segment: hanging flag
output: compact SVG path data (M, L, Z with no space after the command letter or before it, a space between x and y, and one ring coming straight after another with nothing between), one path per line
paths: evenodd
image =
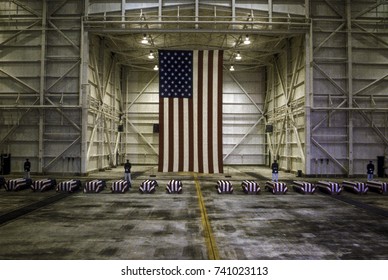
M189 51L159 50L159 57L159 172L188 172L211 173L223 173L222 133L222 109L223 51Z

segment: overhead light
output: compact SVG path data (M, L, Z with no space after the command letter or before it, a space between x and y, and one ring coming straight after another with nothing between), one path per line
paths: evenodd
M155 65L153 69L154 71L158 71L159 70L158 65Z
M148 44L148 39L145 33L143 36L142 42L141 40L141 43L146 44Z
M247 34L244 41L244 45L245 44L247 45L251 43L248 35Z
M149 59L154 59L155 57L153 51L151 50L148 56Z
M234 67L235 66L231 65L229 70L231 71L235 71Z
M241 60L242 58L240 52L237 52L235 59L237 60Z

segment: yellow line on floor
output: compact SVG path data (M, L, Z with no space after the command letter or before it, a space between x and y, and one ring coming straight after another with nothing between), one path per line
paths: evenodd
M199 206L201 213L201 219L204 230L205 238L205 240L208 252L208 256L210 260L219 260L219 254L213 234L211 228L207 213L202 194L200 186L198 179L197 174L194 174L194 179L198 198Z

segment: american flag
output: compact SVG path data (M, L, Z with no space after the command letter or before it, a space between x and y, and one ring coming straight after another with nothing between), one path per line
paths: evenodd
M222 128L222 84L223 76L222 71L223 51L187 51L159 50L159 90L160 94L159 103L159 172L184 172L223 173Z

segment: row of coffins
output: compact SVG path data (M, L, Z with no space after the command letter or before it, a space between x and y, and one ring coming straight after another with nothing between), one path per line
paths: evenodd
M19 178L6 181L3 177L0 177L0 188L4 187L6 191L18 191L26 189L30 189L35 192L36 191L42 192L54 189L58 192L63 192L72 193L81 189L82 185L81 181L77 179L71 179L57 183L55 179L41 179L33 181L30 179ZM99 193L107 187L106 181L104 180L95 179L91 181L86 182L83 188L83 193ZM126 193L131 187L130 182L123 180L119 180L112 182L110 189L112 193ZM158 183L154 180L144 180L139 187L139 193L151 193L155 192ZM170 180L165 188L168 193L182 193L182 182L178 180Z
M2 183L7 191L17 191L30 188L34 191L44 192L54 188L57 192L66 192L71 193L80 190L82 186L81 181L76 179L71 179L57 183L55 179L42 179L34 181L27 179L20 178L16 179L12 179L7 182L4 179L0 186L0 188ZM83 190L84 193L99 193L107 187L106 182L103 180L96 179L85 183ZM112 183L110 188L112 193L126 193L131 187L130 182L123 180L117 180ZM251 194L257 194L261 191L259 186L255 181L244 180L241 185L244 193ZM157 180L145 180L140 184L139 191L141 193L154 193L158 185ZM166 193L182 193L183 189L182 181L173 179L168 182L166 186ZM268 189L273 193L283 193L287 192L287 188L284 182L267 182L266 187ZM231 182L226 180L218 180L216 187L218 193L233 193L233 187Z
M21 178L11 179L7 181L2 177L0 177L0 188L4 187L6 191L18 191L26 189L30 189L35 192L38 191L42 192L54 189L58 192L72 192L76 191L81 188L81 181L73 179L61 182L57 184L56 180L51 178L41 179L33 181L32 179Z
M71 179L67 180L57 183L55 179L45 178L47 179L40 179L33 181L30 179L21 178L11 179L7 181L2 177L0 177L0 188L4 187L6 191L18 191L26 189L30 189L35 192L37 191L42 192L54 189L58 192L66 192L70 193L75 192L81 189L82 185L81 180L75 179ZM96 193L100 192L106 188L106 182L107 181L103 180L96 179L91 181L86 182L83 189L83 192L88 193ZM130 187L130 183L124 180L120 180L112 183L111 190L113 192L123 192L127 191Z
M380 194L388 194L388 182L372 181L363 182L357 181L351 181L345 180L341 184L337 182L323 181L318 181L315 185L309 182L295 181L293 186L294 190L304 194L313 193L318 189L322 192L333 195L339 195L343 190L357 194L365 194L369 191L376 192Z
M283 182L279 182L267 181L265 187L265 189L274 194L285 194L288 190L286 184ZM246 194L259 194L261 190L261 189L258 183L254 181L250 180L244 180L241 184L242 191ZM230 194L234 192L233 186L231 182L227 180L218 180L215 187L216 189L218 194Z
M274 194L285 194L288 190L286 184L283 182L279 182L267 181L265 187L265 189ZM246 194L259 194L261 190L261 189L258 183L254 181L250 180L244 180L241 184L242 191ZM230 181L226 180L218 180L215 187L217 191L218 194L229 194L233 193L234 189L232 184Z
M310 182L300 181L293 181L292 188L297 192L303 194L312 194L319 190L324 193L333 195L339 194L344 190L358 194L365 194L369 191L373 191L382 194L388 194L388 182L372 181L363 182L353 181L343 181L342 184L336 182L324 181L319 181L315 184ZM3 187L8 191L17 191L30 188L34 191L38 191L42 192L54 189L58 192L67 192L71 193L80 190L82 187L81 181L76 179L71 179L57 183L55 179L41 179L33 181L30 179L19 178L6 181L3 177L0 177L0 188ZM95 179L85 183L83 190L86 193L99 193L107 187L106 180ZM267 181L264 188L271 193L276 194L285 194L288 190L286 183L282 182ZM242 191L246 194L257 194L262 190L257 182L250 180L244 180L241 184ZM130 182L123 180L118 180L111 183L110 189L112 193L126 193L131 187ZM227 180L218 180L215 187L218 194L230 194L234 191L232 183ZM140 193L154 193L158 185L157 180L148 180L143 181L140 185L139 190ZM183 189L182 181L173 179L166 184L166 193L182 193Z
M150 194L155 192L159 185L158 184L156 180L148 179L142 182L139 187L139 192L143 194L145 193L149 193ZM119 181L114 181L111 186L111 191L114 193L124 193L130 189L131 187L130 183L127 181L121 180L117 180ZM166 186L166 192L169 193L174 193L181 194L183 190L182 187L183 186L182 181L173 179L168 182ZM85 192L89 192L91 191L87 191Z
M323 181L319 181L316 186L323 192L330 194L340 194L343 190L357 194L365 194L369 191L375 192L381 194L388 194L388 182L374 181L361 182L359 181L350 181L344 180L341 185L339 183L335 182Z
M338 195L344 190L358 194L365 194L369 191L373 191L382 194L388 194L388 182L372 181L365 182L349 181L345 181L341 184L336 182L324 181L319 181L315 184L311 182L299 181L293 181L292 188L297 192L303 194L313 194L318 190L324 193L334 195ZM286 183L282 182L267 181L265 184L265 189L274 194L285 194L288 190ZM260 187L255 181L244 180L241 184L243 192L247 194L258 194L260 191ZM226 193L233 193L233 186L231 182L226 180L219 180L216 185L216 189L219 194Z
M143 194L147 194L145 193L151 194L155 192L159 185L158 184L156 180L148 179L142 182L139 187L139 192ZM112 183L111 190L112 192L117 193L123 193L127 191L131 188L130 184L128 184L128 182L123 180L119 180ZM181 194L183 189L182 188L182 181L173 179L168 182L166 186L166 192L169 193L174 193Z
M318 189L322 192L333 195L339 195L343 190L357 194L365 194L369 191L376 192L380 194L388 194L388 182L372 181L363 182L355 181L349 181L345 180L341 184L337 182L323 181L318 181L315 185L310 182L294 181L293 187L295 191L305 194L312 194Z

